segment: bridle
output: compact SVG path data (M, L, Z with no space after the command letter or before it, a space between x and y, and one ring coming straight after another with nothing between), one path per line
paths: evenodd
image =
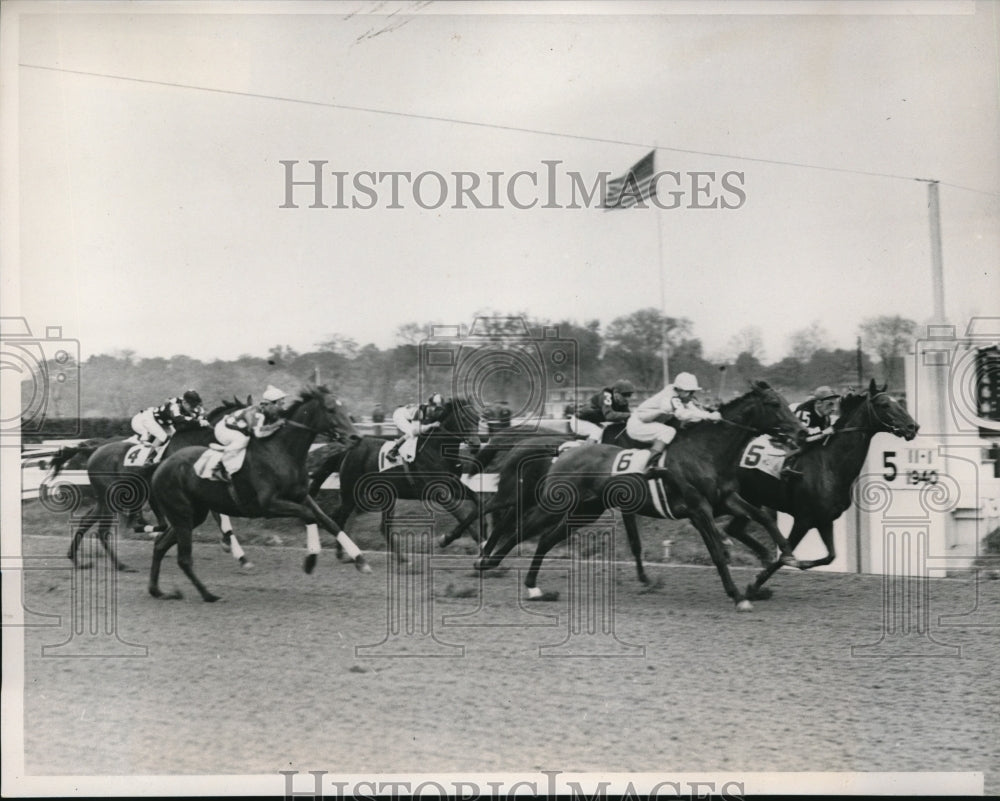
M344 433L340 431L337 427L331 424L327 427L321 428L317 428L297 421L290 418L281 418L283 421L283 425L308 431L316 435L325 434L331 437L334 441L343 442L345 438Z
M868 421L867 425L846 426L842 428L835 428L833 433L830 436L840 433L844 433L858 431L872 431L873 429L886 431L896 436L902 436L906 433L901 427L880 417L874 407L873 402L876 398L887 393L883 391L875 394L866 398L863 405L866 415ZM873 420L877 425L873 427L872 422Z
M778 424L766 429L762 429L734 421L723 418L719 422L723 423L734 428L758 435L762 434L782 438L790 437L781 428Z

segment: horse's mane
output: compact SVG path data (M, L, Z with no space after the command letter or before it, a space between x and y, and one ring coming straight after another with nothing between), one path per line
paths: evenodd
M308 384L300 390L298 395L292 403L284 411L283 416L290 417L301 405L312 400L317 400L325 405L327 397L331 397L331 392L327 386L323 385Z
M720 413L729 410L737 404L746 399L749 395L772 389L766 381L760 380L751 381L751 386L750 390L742 395L735 398L722 404L719 408Z
M841 397L840 402L840 414L834 425L834 429L840 429L844 427L848 419L858 407L862 405L868 397L866 393L859 393L849 392Z

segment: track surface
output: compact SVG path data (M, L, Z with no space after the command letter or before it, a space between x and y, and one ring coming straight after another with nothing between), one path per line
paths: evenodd
M105 571L68 571L64 538L26 536L23 551L37 569L24 572L28 620L41 622L40 614L61 615L61 625L26 629L25 766L28 774L267 774L282 770L349 772L354 774L561 771L607 772L754 771L983 771L988 794L1000 788L1000 581L979 581L969 578L928 581L928 601L914 600L911 634L884 635L882 578L782 571L772 582L775 598L737 615L712 568L648 565L660 588L642 593L628 564L615 565L613 581L601 570L579 565L574 575L592 575L595 584L581 595L571 591L564 562L549 560L541 575L543 586L562 591L556 603L520 603L518 567L479 582L468 557L433 556L434 570L402 574L400 592L412 587L434 635L422 637L419 613L401 617L417 626L413 636L386 639L393 606L384 557L372 553L373 575L363 576L325 551L313 576L301 572L302 549L248 547L257 570L244 575L217 545L195 544L195 570L222 602L204 604L175 564L175 551L165 560L161 587L185 592L181 601L156 601L145 592L151 544L122 541L119 554L139 571L118 575L116 638L70 635L72 589L104 592ZM571 622L581 609L593 608L610 583L615 637L576 635ZM135 645L149 650L144 658L68 658L77 652L135 653ZM79 613L79 623L104 625L104 614ZM914 631L920 614L928 614L929 638ZM60 653L42 656L41 648L67 642ZM461 614L479 626L449 626ZM751 570L735 569L737 582L750 581Z

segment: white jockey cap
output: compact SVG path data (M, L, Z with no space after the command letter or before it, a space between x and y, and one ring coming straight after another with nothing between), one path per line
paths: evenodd
M676 376L673 384L674 390L687 391L699 391L701 389L696 378L693 374L686 372L682 372Z
M268 385L262 396L263 401L275 402L286 397L286 393L272 385Z

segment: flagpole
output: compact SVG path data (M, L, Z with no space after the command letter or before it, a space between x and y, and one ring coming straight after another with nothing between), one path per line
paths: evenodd
M657 231L658 235L657 248L660 288L661 330L661 352L663 376L663 385L666 386L670 379L669 366L668 326L666 316L666 282L663 258L662 211L653 203L654 213L657 219ZM658 146L654 143L654 155Z

